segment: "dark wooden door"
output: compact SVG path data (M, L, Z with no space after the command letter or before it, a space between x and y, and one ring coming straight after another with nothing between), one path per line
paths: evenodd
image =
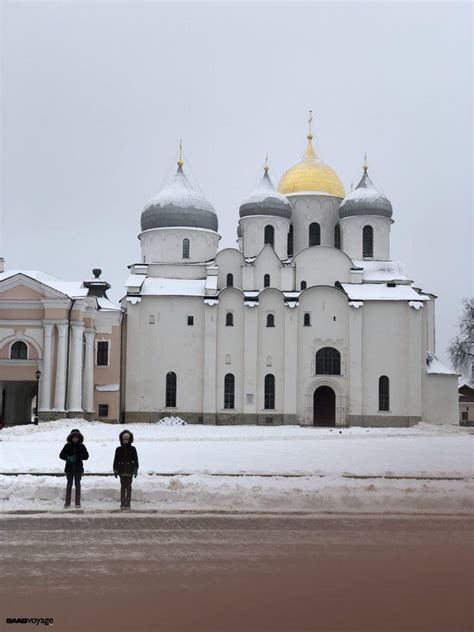
M332 388L326 386L322 386L315 390L313 398L313 422L315 426L335 426L336 406L336 402L335 393Z

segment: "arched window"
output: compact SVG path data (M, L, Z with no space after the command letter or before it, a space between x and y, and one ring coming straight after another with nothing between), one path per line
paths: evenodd
M266 225L264 229L264 244L269 244L273 246L274 246L274 227L271 225Z
M227 287L233 287L233 275L232 273L228 273L226 279L226 283Z
M269 274L265 274L264 277L264 286L265 288L270 287L270 276Z
M389 391L390 390L389 379L387 376L384 375L379 378L379 411L389 411L390 398Z
M224 409L235 409L235 378L233 374L227 373L224 378Z
M373 257L373 229L371 225L366 225L363 229L363 258L369 257Z
M334 229L334 247L338 249L341 249L341 233L339 224L336 224L335 228Z
M231 312L227 312L226 315L226 326L233 326L234 322L233 321L233 313Z
M337 349L330 347L323 347L316 354L316 374L335 375L339 375L341 372L341 359L339 351Z
M275 409L275 378L273 374L268 374L265 376L264 387L264 409Z
M307 284L306 281L302 280L300 284L300 288L301 290L305 290L307 288Z
M292 256L293 254L293 226L294 225L290 224L289 230L287 238L287 252L288 256Z
M182 258L185 259L189 259L190 255L190 242L188 238L184 238L182 244Z
M267 314L267 318L266 325L268 327L275 327L275 318L273 314Z
M168 372L166 376L166 407L176 407L177 395L177 380L176 373L172 372Z
M304 326L308 327L311 326L311 317L310 313L306 312L305 314L304 312Z
M319 223L314 222L309 225L309 246L313 246L320 245L321 241L321 234L320 227Z
M20 360L26 360L28 356L28 349L26 343L22 341L15 341L11 347L10 354L10 358Z

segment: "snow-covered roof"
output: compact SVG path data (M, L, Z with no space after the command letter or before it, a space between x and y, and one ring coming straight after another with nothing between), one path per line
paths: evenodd
M362 276L362 281L383 281L404 280L408 279L404 265L400 262L396 261L378 260L361 260L353 259L353 262L356 267L363 269Z
M218 220L214 209L201 193L194 188L185 175L181 164L179 164L177 172L173 178L149 203L142 214L141 225L142 231L154 228L188 226L218 231Z
M443 374L456 375L456 373L449 368L444 365L433 353L427 352L426 357L427 373L432 374Z
M8 270L0 274L0 282L20 274L30 278L44 285L62 293L70 298L81 298L86 296L88 292L86 288L82 287L82 282L63 281L46 273L36 270Z
M141 287L141 286L147 277L145 276L147 275L139 274L130 274L127 279L125 285L128 287Z
M100 310L109 311L121 311L121 308L112 303L108 298L104 297L97 297L97 302Z
M141 288L141 296L154 296L158 295L173 296L206 296L206 279L179 279L169 278L147 277L144 282Z
M367 173L367 167L365 167L363 175L356 188L348 194L346 198L341 202L340 209L340 217L343 218L351 216L366 215L380 215L390 218L392 215L392 205L385 195L376 188Z
M402 284L392 287L385 283L361 283L357 284L341 283L342 287L347 294L350 300L363 301L368 300L391 301L427 301L431 298L423 294L420 294L409 285Z
M242 203L240 207L240 217L259 215L266 215L279 216L287 218L291 217L291 206L286 197L278 192L271 181L267 169L264 174L258 185Z

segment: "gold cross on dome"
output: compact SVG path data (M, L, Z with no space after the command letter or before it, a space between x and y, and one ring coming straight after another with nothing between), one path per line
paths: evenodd
M312 110L309 110L308 129L308 137L311 137L312 139L312 128L313 114Z

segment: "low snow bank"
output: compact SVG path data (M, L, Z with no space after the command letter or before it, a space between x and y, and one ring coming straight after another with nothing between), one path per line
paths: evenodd
M385 513L474 513L473 495L467 481L350 480L339 477L306 477L298 479L250 477L230 479L200 475L185 477L154 477L141 475L133 483L133 509L138 510L152 509L164 511L195 510L250 511L254 512L269 511L281 512L290 511L358 513L362 512ZM33 510L61 511L64 495L65 479L61 477L15 476L0 476L0 511ZM82 509L112 510L119 507L119 485L117 479L91 476L83 479Z

